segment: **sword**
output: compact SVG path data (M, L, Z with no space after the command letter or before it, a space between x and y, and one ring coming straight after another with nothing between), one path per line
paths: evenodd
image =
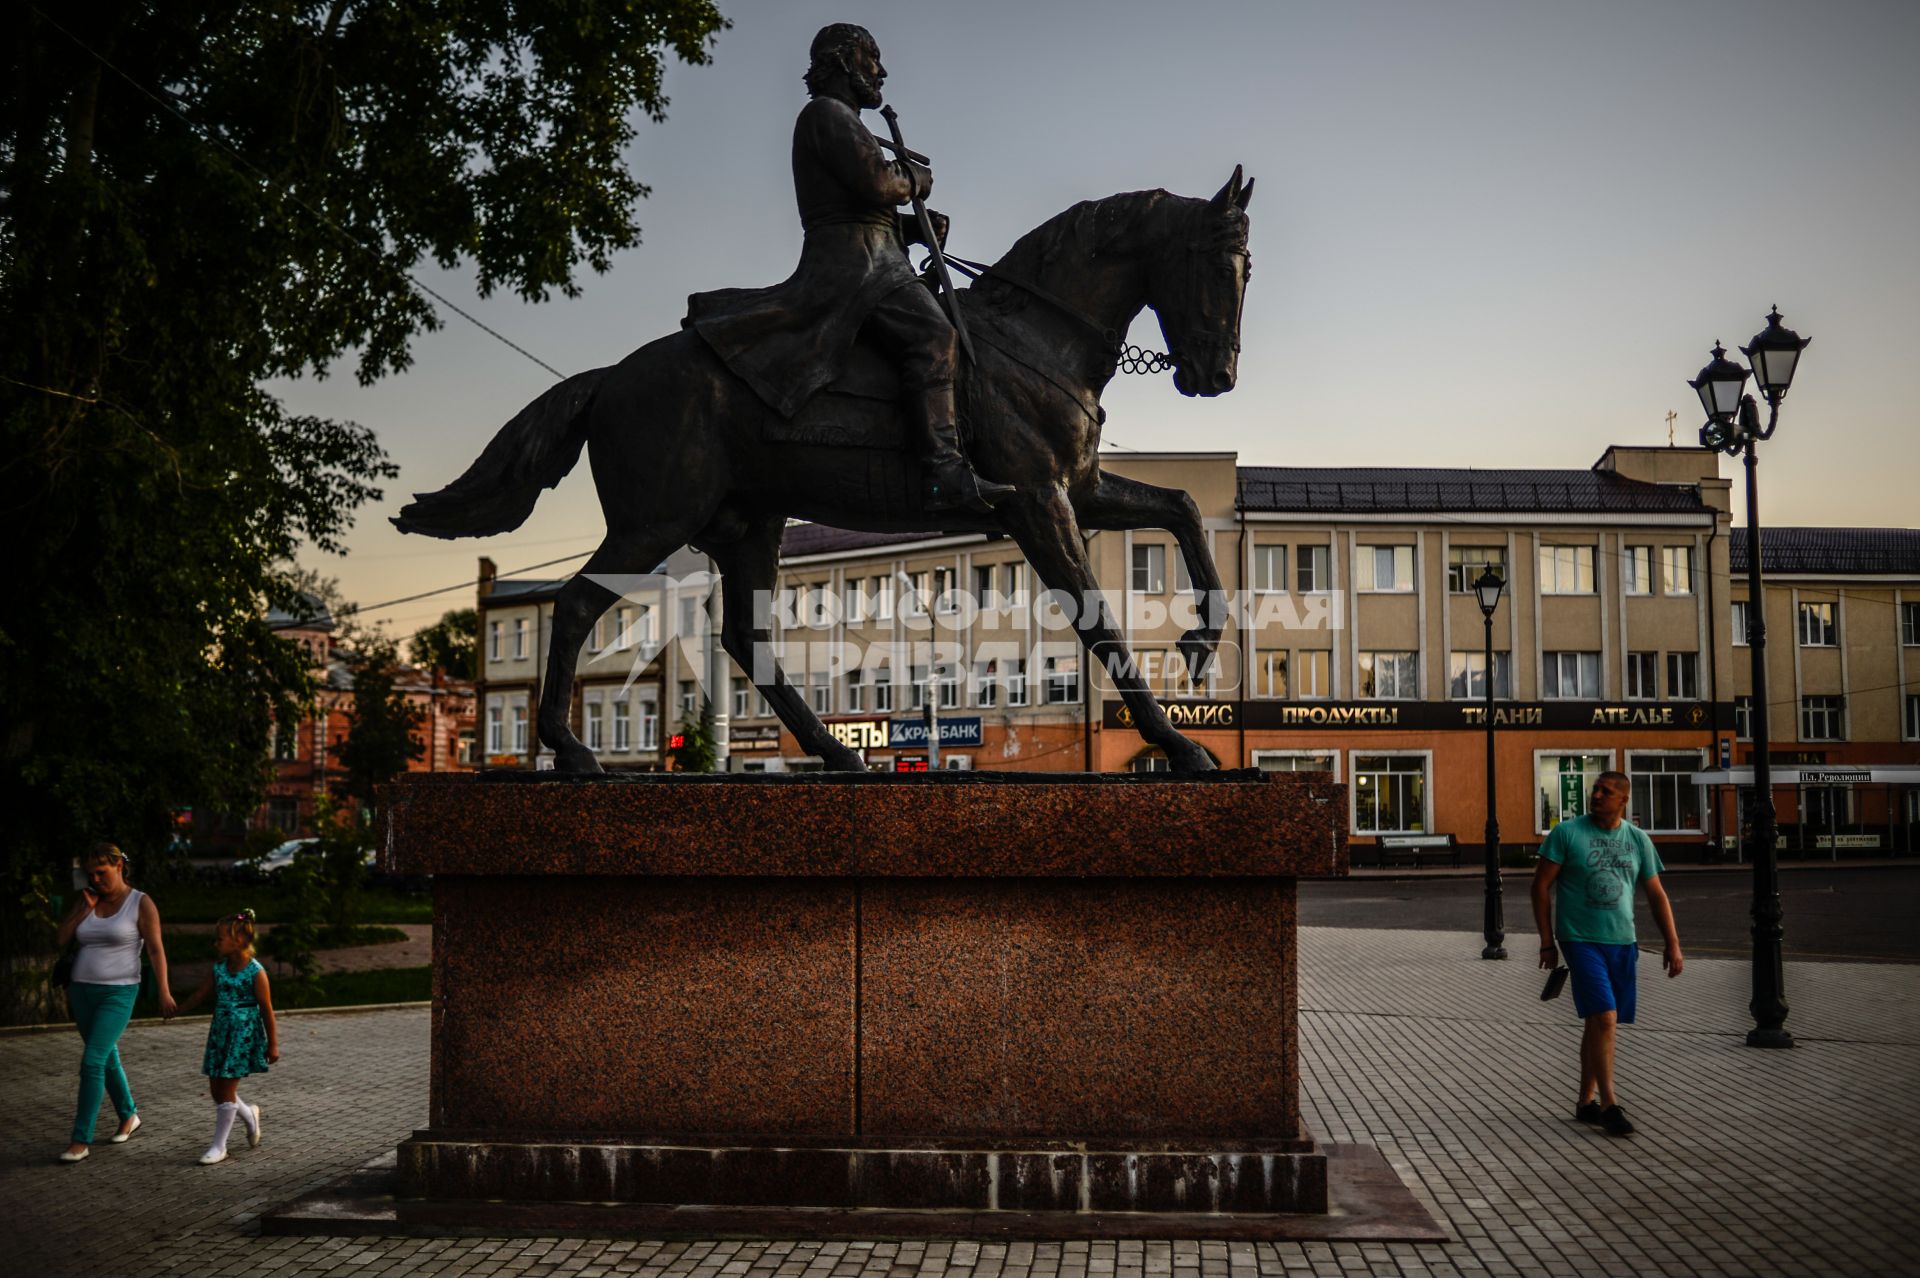
M923 200L916 195L911 201L924 241L929 248L943 302L956 331L960 346L969 363L977 364L977 359L946 262ZM891 130L894 150L904 156L918 156L907 149L896 114L890 104L880 109Z

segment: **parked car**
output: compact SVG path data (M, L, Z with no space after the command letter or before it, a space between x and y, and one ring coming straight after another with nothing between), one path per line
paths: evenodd
M318 839L311 837L289 840L275 847L263 857L238 859L232 864L235 871L250 871L265 875L276 874L290 863L301 849L315 845Z

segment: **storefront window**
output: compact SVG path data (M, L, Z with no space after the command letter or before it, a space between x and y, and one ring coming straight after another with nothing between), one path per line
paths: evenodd
M1336 772L1336 759L1332 753L1320 754L1302 752L1256 751L1252 755L1254 766L1265 772L1311 771Z
M1353 757L1352 791L1354 807L1354 832L1361 834L1401 833L1423 833L1426 828L1424 806L1427 761L1424 755L1372 755L1356 753Z
M1536 754L1537 833L1546 833L1559 823L1585 814L1588 795L1595 780L1611 766L1611 756L1605 753L1580 753L1576 754Z
M1651 833L1694 833L1702 830L1701 789L1691 781L1691 774L1702 767L1700 753L1691 751L1682 753L1629 752L1627 769L1632 785L1631 817L1635 824Z

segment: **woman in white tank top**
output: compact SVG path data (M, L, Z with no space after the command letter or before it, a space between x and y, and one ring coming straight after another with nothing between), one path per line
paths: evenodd
M85 1043L76 1111L69 1147L60 1160L73 1163L87 1157L102 1099L110 1096L121 1121L112 1142L121 1144L142 1125L116 1047L132 1015L140 982L142 949L150 955L155 974L162 1016L171 1016L177 1007L171 994L158 910L149 896L130 887L125 880L126 857L113 844L96 844L84 860L89 885L59 928L59 945L75 939L79 946L68 991L70 1008Z

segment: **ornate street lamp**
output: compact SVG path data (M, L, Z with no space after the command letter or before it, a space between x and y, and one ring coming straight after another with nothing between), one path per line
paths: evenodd
M1699 435L1703 446L1745 458L1748 542L1747 640L1751 657L1753 794L1750 810L1753 872L1751 1013L1756 1024L1745 1039L1751 1047L1790 1048L1795 1042L1783 1024L1789 1010L1784 997L1782 906L1778 886L1775 807L1772 794L1765 623L1755 444L1774 435L1780 405L1792 383L1800 353L1811 341L1784 327L1776 306L1767 317L1767 327L1740 351L1751 363L1755 386L1769 405L1769 418L1762 428L1754 397L1742 391L1749 371L1726 359L1724 349L1716 342L1711 362L1689 384L1697 391L1708 418Z
M1492 642L1493 617L1505 587L1505 579L1488 564L1472 585L1485 625L1485 720L1486 742L1485 872L1484 939L1483 959L1505 959L1504 926L1496 795L1494 683L1494 656Z

